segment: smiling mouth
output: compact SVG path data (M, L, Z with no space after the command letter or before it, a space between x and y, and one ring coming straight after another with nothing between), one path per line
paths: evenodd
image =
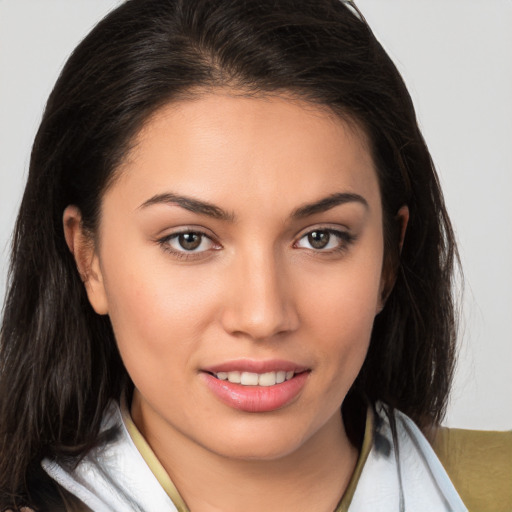
M223 381L227 381L234 384L239 384L243 386L257 386L268 387L285 382L292 379L297 373L293 371L286 371L274 371L262 373L245 372L235 371L211 373L215 378Z
M202 370L204 382L211 392L222 402L232 409L253 413L271 412L282 408L296 400L306 385L311 369L306 367L302 367L286 361L262 361L258 362L245 360L226 363Z

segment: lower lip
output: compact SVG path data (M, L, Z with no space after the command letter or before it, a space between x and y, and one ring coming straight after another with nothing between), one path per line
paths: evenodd
M239 384L235 384L225 380L221 380L208 373L202 373L207 385L214 395L231 408L247 412L268 412L277 410L291 403L299 394L303 388L310 373L306 371L296 375L291 379L282 383L267 387L263 386L246 386Z

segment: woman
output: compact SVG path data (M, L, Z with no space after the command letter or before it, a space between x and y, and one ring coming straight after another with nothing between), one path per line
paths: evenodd
M52 93L34 144L29 177L15 231L10 282L2 330L0 472L3 506L57 510L266 510L466 510L422 434L435 427L443 416L453 368L455 334L451 282L455 251L452 231L432 162L417 125L411 100L397 71L354 6L337 0L311 2L292 0L129 0L104 19L74 51Z

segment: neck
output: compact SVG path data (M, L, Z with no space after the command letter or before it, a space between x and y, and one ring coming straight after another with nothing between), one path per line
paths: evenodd
M256 511L280 512L284 510L333 512L348 485L357 461L358 453L347 438L340 413L333 418L297 449L286 455L268 460L225 457L193 442L186 436L174 430L166 430L165 436L157 435L145 428L144 418L138 414L136 408L132 407L132 415L137 426L152 448L191 511L213 512Z

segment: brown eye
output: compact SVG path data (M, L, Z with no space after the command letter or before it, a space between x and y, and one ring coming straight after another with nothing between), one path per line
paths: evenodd
M201 245L202 239L202 235L198 233L192 232L187 233L183 233L178 236L178 242L181 247L182 248L187 251L192 251L196 249Z
M348 248L355 241L355 236L348 232L334 229L314 229L306 233L296 242L295 247L302 249L308 249L312 251L327 253L342 251Z
M313 231L307 235L308 241L311 246L316 249L324 249L329 243L331 236L330 232L318 230L319 231Z
M180 233L174 233L159 240L159 244L166 250L176 255L190 255L202 253L219 248L208 235L197 231L184 231Z

